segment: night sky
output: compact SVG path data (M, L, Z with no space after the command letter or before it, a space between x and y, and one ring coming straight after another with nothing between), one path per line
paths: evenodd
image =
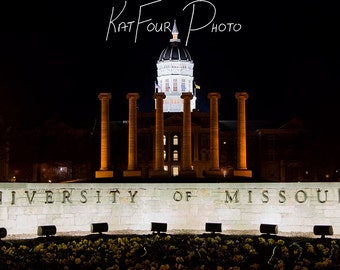
M224 1L212 0L206 1L150 0L61 1L27 1L23 2L9 1L0 5L0 118L9 126L35 127L47 119L56 116L72 125L86 128L91 127L100 114L100 102L97 95L101 92L111 92L113 97L110 103L112 120L126 120L128 116L128 102L125 96L129 92L138 92L140 96L138 107L140 111L151 111L154 105L153 95L156 76L156 62L161 52L169 43L172 34L168 31L151 31L153 25L161 26L176 19L180 38L189 51L193 59L195 80L201 87L198 93L198 108L202 111L208 110L207 92L220 92L222 97L220 101L220 119L236 120L236 92L245 91L250 95L247 101L247 118L255 120L279 120L283 122L297 116L306 116L318 125L325 120L329 124L331 119L339 123L338 96L340 89L340 47L339 36L340 16L335 1L314 0L276 1ZM229 31L229 25L235 25L237 31ZM126 26L118 31L119 22ZM110 18L113 22L108 33ZM115 10L111 19L112 6Z

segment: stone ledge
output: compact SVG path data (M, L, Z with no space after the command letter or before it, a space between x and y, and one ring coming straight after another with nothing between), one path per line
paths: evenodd
M234 170L234 176L241 177L247 177L251 178L252 176L252 171L250 170Z
M123 176L126 177L140 177L141 175L141 171L139 170L126 170L123 172Z
M114 176L114 172L110 170L104 170L106 171L102 170L104 171L96 171L95 174L95 178L113 178Z

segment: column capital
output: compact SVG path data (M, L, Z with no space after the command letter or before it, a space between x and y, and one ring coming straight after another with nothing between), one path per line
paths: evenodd
M190 92L182 92L181 98L184 99L189 98L191 100L193 98L193 94Z
M238 99L244 98L242 99L247 100L249 96L247 92L238 92L235 94L235 98Z
M128 99L132 98L139 99L139 94L137 93L128 93L126 96L127 100Z
M208 95L209 100L210 99L215 97L216 98L218 99L222 97L221 96L219 92L209 92Z
M165 93L161 92L157 93L154 93L153 98L156 99L158 98L165 99L166 97Z
M100 93L98 96L99 100L110 100L111 98L111 93Z

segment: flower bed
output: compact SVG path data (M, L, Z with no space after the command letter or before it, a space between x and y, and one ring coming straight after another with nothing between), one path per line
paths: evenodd
M150 269L154 270L181 269L214 269L218 270L255 269L340 269L339 239L295 238L262 235L258 236L241 236L217 234L187 235L152 234L148 235L107 235L94 234L81 237L40 237L35 239L17 240L0 240L0 269L7 269L103 269L112 270L121 269Z

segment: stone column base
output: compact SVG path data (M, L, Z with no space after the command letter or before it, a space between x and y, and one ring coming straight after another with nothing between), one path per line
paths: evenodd
M249 177L251 178L252 176L252 171L250 170L234 170L234 176Z
M126 177L141 177L141 170L126 170L123 172L123 176Z
M113 178L114 176L114 171L108 170L98 170L100 171L96 171L95 174L95 178Z
M180 170L179 173L179 177L188 178L193 178L197 177L196 172L195 170Z
M154 170L150 170L149 172L149 176L152 178L159 178L157 177L165 178L170 177L170 175L169 171L162 171Z
M218 178L223 177L223 173L219 170L206 170L208 171L204 171L204 176L209 178L210 177L216 177Z

